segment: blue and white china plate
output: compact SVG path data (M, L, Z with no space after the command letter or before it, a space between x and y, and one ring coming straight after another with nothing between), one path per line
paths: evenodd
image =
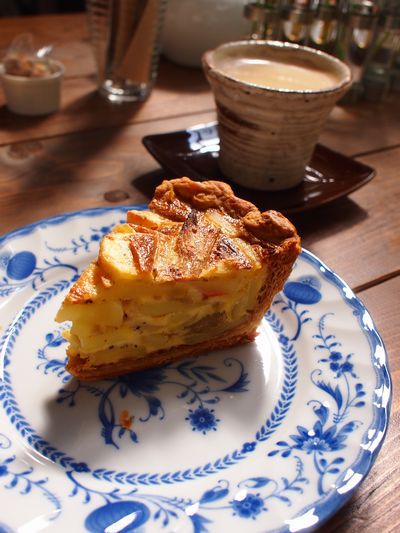
M391 392L385 349L368 312L346 284L308 251L301 253L290 278L260 326L257 342L117 379L87 383L72 378L65 370L65 342L53 317L72 282L97 253L99 240L114 224L124 219L126 207L82 211L45 220L7 234L0 241L0 378L0 530L26 532L45 530L60 532L82 531L99 532L231 532L300 531L319 526L349 498L366 476L382 444L387 426Z

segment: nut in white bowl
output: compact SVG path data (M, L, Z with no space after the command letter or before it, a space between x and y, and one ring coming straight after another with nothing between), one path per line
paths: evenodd
M284 190L295 186L303 182L305 167L311 158L322 127L335 104L351 85L351 74L349 68L335 57L313 49L293 44L271 41L239 41L224 44L203 54L203 67L214 94L218 115L218 125L220 140L219 166L226 177L246 187L263 190Z
M21 76L9 74L4 71L1 74L2 82L8 108L13 112L17 114L35 116L45 115L56 112L60 108L61 94L61 83L64 72L64 67L60 62L53 60L48 60L51 70L50 74L39 77L33 77Z

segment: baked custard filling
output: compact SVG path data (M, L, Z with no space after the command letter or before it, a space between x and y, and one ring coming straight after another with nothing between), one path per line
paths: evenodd
M203 279L198 281L182 283L169 282L156 286L141 281L126 283L124 289L125 295L120 299L101 299L80 303L61 309L56 317L58 321L72 321L72 327L64 334L70 344L69 357L79 356L94 366L113 363L125 358L143 358L149 353L182 345L192 345L223 334L227 330L247 321L256 302L264 277L261 268L256 271L248 272L239 279L234 276L220 280Z

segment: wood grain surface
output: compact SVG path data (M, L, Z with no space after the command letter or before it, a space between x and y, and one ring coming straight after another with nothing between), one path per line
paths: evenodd
M379 280L400 272L400 212L398 208L400 200L399 175L400 147L363 156L360 160L376 169L377 175L370 183L347 197L308 213L299 215L294 219L303 238L304 245L325 261L357 291Z
M97 206L142 203L147 201L156 186L164 177L164 172L142 145L144 135L172 131L215 120L214 101L202 72L197 69L187 69L162 61L157 84L146 103L115 106L102 99L96 92L95 69L88 37L85 16L81 14L0 19L0 52L4 52L15 34L31 31L38 45L54 44L54 56L66 65L61 110L52 116L37 118L16 116L9 112L0 93L0 234L42 218L69 211ZM346 505L320 530L324 532L368 533L400 531L400 439L399 434L400 410L400 360L397 353L400 342L399 325L400 292L400 100L398 92L383 103L361 103L348 107L335 107L321 135L321 143L374 167L377 175L367 186L326 206L292 217L303 239L303 244L336 271L359 295L370 311L387 347L394 387L391 421L386 441L368 477Z
M5 105L3 95L0 101L0 145L34 139L39 139L63 135L74 132L90 131L123 126L132 123L140 123L157 119L200 113L214 108L213 98L203 75L200 70L179 68L164 61L160 67L160 73L156 88L145 103L133 103L116 105L101 97L96 90L96 83L94 75L71 77L64 80L62 84L62 104L61 109L58 113L43 117L29 117L18 116L10 112Z

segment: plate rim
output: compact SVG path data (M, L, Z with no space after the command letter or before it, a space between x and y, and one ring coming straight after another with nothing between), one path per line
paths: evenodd
M348 468L359 467L361 476L346 492L339 494L337 489L343 486L345 471L336 481L336 490L328 492L326 496L315 501L302 509L299 514L294 516L291 520L304 515L313 510L317 519L314 525L307 526L307 530L314 530L323 524L341 509L365 480L375 461L385 440L390 420L390 414L393 395L393 388L388 354L383 340L370 313L362 301L342 278L313 253L303 248L301 254L302 258L318 267L319 274L338 289L345 304L356 310L360 311L358 318L359 327L367 339L370 347L370 360L373 364L373 346L382 348L384 357L379 367L373 365L376 378L373 390L383 383L387 388L388 392L385 404L379 407L373 406L373 420L364 433L372 429L380 431L379 440L372 452L364 449L360 446L360 450L356 458ZM130 209L141 209L146 208L148 204L133 204L131 205L107 206L84 209L69 212L44 218L10 231L0 237L0 252L3 245L16 238L28 235L37 228L57 225L74 218L81 217L94 217L106 213L115 212L124 213ZM366 317L369 321L368 329L362 326L361 317ZM288 526L283 524L277 531L288 531Z
M389 364L389 357L383 340L370 313L363 302L340 276L313 253L303 248L301 255L309 262L320 265L326 272L321 274L326 279L333 282L334 286L339 289L344 302L354 310L359 309L358 321L360 329L367 338L370 348L370 361L374 367L376 379L374 390L381 384L385 384L388 390L388 394L385 405L379 407L373 406L373 419L369 427L365 429L364 434L372 429L379 430L383 426L378 443L372 452L368 452L360 446L360 450L356 458L347 469L351 469L355 466L362 466L361 477L345 494L339 494L338 490L343 484L345 472L335 481L335 491L328 492L326 496L318 500L316 504L310 504L301 510L302 516L313 509L318 519L316 523L306 529L311 531L318 528L333 516L348 502L355 492L366 479L384 443L390 422L391 407L393 395L393 387ZM378 369L373 363L373 357L371 341L383 349L384 361ZM368 330L362 327L361 317L369 318L370 326ZM322 516L317 513L322 508L326 511ZM279 532L287 531L287 528L280 528Z

